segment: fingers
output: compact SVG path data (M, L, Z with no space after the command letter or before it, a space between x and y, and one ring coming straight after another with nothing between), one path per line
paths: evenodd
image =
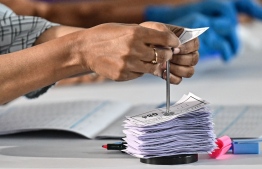
M199 42L198 38L196 38L184 44L179 47L180 51L179 54L186 54L194 52L198 50L199 48Z
M172 74L170 74L170 83L173 84L177 84L181 83L182 79L183 78ZM167 75L166 71L164 71L162 75L162 78L165 79L166 79Z
M170 61L170 83L175 84L179 84L182 80L183 77L187 78L191 77L194 73L194 67L192 66L196 65L199 59L199 55L198 51L199 47L199 43L198 38L196 38L192 40L180 46L179 45L179 50L173 51L179 54L173 55L172 53L173 56ZM166 79L166 64L165 64L169 57L167 56L170 54L170 50L155 48L158 49L154 51L155 60L159 63L161 63L161 65L153 67L150 63L144 63L140 67L144 69L142 70L157 76L162 76L163 79ZM145 23L141 25L146 27L155 29L161 31L167 31L167 29L178 36L182 33L184 29L183 28L170 25L166 25L149 22ZM152 54L149 53L146 58L143 59L143 61L148 61L152 60ZM158 56L161 55L161 57Z
M150 44L155 46L172 47L174 48L179 46L180 42L178 38L174 33L169 30L165 24L153 22L144 22L139 25L145 27L143 34L144 35L143 39L145 43Z
M129 69L134 72L147 73L153 74L153 75L161 77L163 69L164 68L165 70L166 61L172 59L172 57L173 53L171 49L167 48L150 48L149 46L149 50L152 51L147 53L149 54L145 55L150 57L143 57L139 60L138 60L134 58L131 61L133 64L128 65L130 66Z
M147 44L151 44L155 46L172 47L174 48L179 46L180 45L180 41L179 41L178 37L177 37L173 34L169 32L163 32L151 29L147 29L145 35L147 35L143 37L145 43Z
M144 22L138 25L140 25L141 26L153 29L160 31L169 31L168 26L167 28L166 24L161 23L157 22Z
M214 49L220 52L222 56L224 61L227 62L231 60L234 55L233 51L229 43L229 42L224 39L221 38L219 42L220 42L216 47L215 45Z
M199 53L197 50L196 52L188 53L190 54L180 55L174 55L170 61L172 63L177 65L186 66L194 66L198 63L199 57Z
M134 63L135 64L130 65L129 70L135 73L147 73L157 76L161 77L162 73L161 64L154 64L146 62L138 61Z
M182 80L182 78L188 78L192 77L192 76L194 73L194 67L192 66L182 66L171 64L170 65L170 83L175 84L179 84ZM163 79L166 79L167 75L166 70L163 70L161 75Z
M217 54L222 57L225 62L226 60L226 62L231 60L235 53L234 49L233 48L234 45L230 43L230 39L226 39L226 37L221 36L217 34L214 30L210 29L206 34L202 36L202 42L200 47L200 51L202 55L203 56L207 55L205 56L209 57L213 54Z
M196 65L196 64L198 60L198 52L193 53L195 54L190 55L183 55L179 56L180 60L174 60L176 61L170 63L170 83L175 84L179 84L183 77L184 78L191 78L194 73L194 67L192 66ZM130 71L142 73L149 73L153 75L158 76L160 77L164 75L164 80L166 76L166 73L162 73L166 71L166 62L162 64L154 64L146 62L138 61L137 61L128 68ZM190 59L190 56L193 56L194 59Z
M170 61L170 83L175 84L179 84L182 80L182 78L189 78L193 76L194 72L194 67L197 63L199 59L199 55L198 51L196 51L191 53L183 55L173 55L172 59ZM162 68L163 72L162 78L165 79L166 79L166 74L165 70L166 68L166 64L163 64Z
M176 25L165 24L167 28L177 36L179 37L182 33L183 33L184 29L183 27L175 26Z
M181 77L189 78L193 76L192 75L194 74L194 67L192 66L182 66L178 65L170 64L170 73L176 76Z
M141 26L145 27L150 28L161 31L171 31L173 33L178 37L181 35L184 30L184 29L185 28L181 27L175 25L165 24L157 22L144 22L140 24Z
M173 54L171 49L167 48L148 47L147 47L144 49L146 52L140 55L140 59L141 61L150 62L152 63L152 61L156 61L156 63L162 63L166 62L166 61L171 59Z

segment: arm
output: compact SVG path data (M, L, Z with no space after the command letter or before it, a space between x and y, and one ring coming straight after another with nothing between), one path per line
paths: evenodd
M7 6L12 9L15 13L19 15L30 16L39 16L44 14L42 13L46 13L46 11L49 7L48 3L43 2L39 1L29 0L0 0L0 4L1 3Z
M161 77L165 68L163 65L167 60L172 58L172 54L171 50L158 50L158 64L152 64L151 60L155 60L154 50L149 46L167 46L175 48L179 46L179 41L177 37L168 30L164 29L160 31L136 25L110 24L104 24L92 28L78 31L55 39L49 35L57 34L57 28L51 28L39 37L38 41L43 42L48 39L54 39L27 49L7 54L1 55L0 60L0 70L1 74L0 79L0 104L3 104L15 98L25 94L33 90L47 86L65 78L79 74L90 72L95 72L100 75L116 81L124 81L134 79L140 77L145 73L149 73ZM188 77L192 76L193 67L196 63L192 64L192 60L198 59L198 55L189 55L182 55L180 59L172 61L174 63L171 74L171 83L177 84L180 83L182 77ZM199 48L194 41L184 48L191 53ZM158 23L154 23L155 27L163 27L163 25ZM180 48L180 54L184 50Z
M0 70L1 74L0 79L0 103L3 104L15 98L37 89L47 86L65 78L79 74L90 72L94 72L107 78L117 81L124 81L134 79L141 76L145 73L150 73L157 76L161 76L161 64L172 57L172 51L161 51L162 56L159 64L152 64L151 61L155 59L153 51L147 44L175 47L179 45L178 38L169 32L161 32L135 25L112 24L101 25L88 29L82 30L54 39L51 35L57 34L57 28L51 28L39 37L37 44L49 39L53 40L19 51L7 54L1 55L0 60Z
M93 1L85 2L63 3L52 3L48 9L41 17L47 18L48 20L59 23L67 25L85 27L91 27L99 24L111 22L126 23L140 23L145 21L144 15L145 9L148 5L167 4L177 5L182 4L193 2L198 0L152 0L107 0L105 1Z
M80 28L64 27L58 27L58 24L53 23L49 22L44 19L36 17L26 16L18 16L11 10L4 5L0 4L0 19L1 23L0 28L0 37L1 35L0 44L0 54L4 54L13 52L28 48L34 45L39 44L75 31L81 30ZM26 95L27 97L32 98L37 97L47 91L50 86L46 86L46 87L39 89L36 91L31 92ZM52 27L53 27L52 31L45 31ZM40 37L42 38L38 38L41 34L45 35ZM35 42L37 38L39 40Z
M67 34L77 31L82 30L81 28L77 28L62 26L58 26L57 24L51 23L43 19L35 17L23 17L15 15L10 9L0 4L0 18L1 24L0 29L2 30L0 33L1 38L0 43L1 64L5 65L3 69L7 67L13 67L4 59L6 58L4 54L13 52L25 49L30 47L34 44L36 45ZM36 97L45 91L50 87L45 87L36 92L30 93L30 97ZM4 75L0 77L2 83L8 82L11 76L3 71ZM17 55L17 57L12 63L20 62L20 55ZM8 76L9 78L4 78ZM13 57L7 58L9 59Z
M172 58L172 51L165 49L158 50L158 64L152 64L152 60L156 60L154 52L151 46L161 46L175 48L179 46L179 41L176 35L167 28L160 31L154 29L148 28L134 24L130 25L113 23L100 25L89 29L85 29L69 27L53 27L46 30L49 24L40 18L33 18L34 22L30 22L32 18L15 16L9 9L0 5L0 18L6 27L2 31L0 47L1 56L0 59L0 70L1 74L0 79L0 105L8 102L15 98L37 89L47 86L56 82L61 79L80 74L91 72L95 72L100 75L116 81L124 81L134 79L141 76L145 73L149 73L161 77L164 68L163 63ZM193 72L192 61L196 56L192 57L173 61L178 69L171 72L175 77L171 78L171 83L178 84L182 77L187 77L191 76ZM194 51L199 47L193 42L186 47L187 51ZM165 24L156 23L152 23L156 28L160 27L165 28ZM13 18L20 23L12 25ZM26 26L24 27L21 19L26 19ZM39 29L38 24L40 24L41 31L34 31ZM33 47L30 47L33 43L37 45ZM6 16L9 22L5 22ZM12 29L6 29L8 26ZM22 36L26 33L27 36ZM8 54L3 53L13 52Z
M26 0L0 0L3 3L13 9L16 14L21 15L25 15L38 16L46 19L50 21L66 25L74 26L87 27L91 27L100 24L109 22L130 23L140 23L144 21L144 11L147 5L161 4L170 4L175 5L188 3L197 1L199 0L152 0L108 0L81 2L73 2L69 3L65 2L61 3L48 3Z
M0 79L1 82L0 87L0 104L2 104L12 100L17 97L25 94L32 91L49 85L54 83L59 80L79 73L89 71L82 68L81 63L78 57L72 57L72 51L74 40L74 36L70 36L68 37L64 37L33 47L16 52L11 53L0 56L0 70L1 74ZM52 28L45 34L53 34ZM66 41L68 43L63 43ZM45 39L44 35L42 35Z

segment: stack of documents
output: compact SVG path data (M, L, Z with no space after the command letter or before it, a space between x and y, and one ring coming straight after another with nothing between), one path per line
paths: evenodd
M124 122L124 129L123 132L127 135L124 139L127 143L127 147L124 151L129 154L139 158L149 158L185 154L189 154L210 153L216 148L215 139L216 137L213 128L212 116L210 108L208 107L209 103L191 93L184 95L178 102L170 107L170 111L168 114L165 108L159 109L155 109L149 112L127 118Z

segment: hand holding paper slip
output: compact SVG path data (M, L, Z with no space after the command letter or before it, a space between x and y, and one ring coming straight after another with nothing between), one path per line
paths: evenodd
M202 99L190 93L188 95L184 95L177 103L170 107L170 89L169 76L170 72L169 65L169 61L167 61L167 78L166 85L167 89L166 96L166 109L156 109L139 115L128 117L124 122L124 128L123 132L127 136L123 139L127 142L125 152L136 157L145 159L157 157L162 157L185 154L194 154L211 152L216 148L215 139L215 135L213 129L213 125L210 110L207 106L209 103ZM183 32L180 36L181 45L195 38L208 29L209 28L191 29L185 28Z
M184 30L180 36L179 35L179 39L181 43L181 45L199 36L203 33L208 29L210 28L208 27L203 27L205 28L200 28L194 29L184 28Z

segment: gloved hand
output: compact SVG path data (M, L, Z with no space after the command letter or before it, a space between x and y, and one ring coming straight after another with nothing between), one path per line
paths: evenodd
M262 19L262 9L261 4L260 4L255 0L233 0L232 2L236 9L239 13L243 13L249 15L251 17L259 19Z
M199 37L200 43L200 58L205 58L216 55L220 55L224 61L230 61L237 52L239 48L240 43L238 39L236 27L238 22L237 21L237 15L239 12L246 13L250 15L258 18L262 18L262 9L251 0L235 0L231 1L211 0L204 0L203 2L180 6L175 7L173 6L150 6L146 9L145 14L145 20L156 21L166 23L173 24L185 27L193 28L204 27L210 27L209 30Z
M199 37L200 46L199 51L201 60L213 58L219 56L225 61L230 61L237 52L239 48L239 42L237 34L236 25L226 19L218 17L211 18L211 17L198 13L194 13L186 15L182 18L175 20L171 21L170 24L178 25L180 26L193 28L210 27L206 32Z

